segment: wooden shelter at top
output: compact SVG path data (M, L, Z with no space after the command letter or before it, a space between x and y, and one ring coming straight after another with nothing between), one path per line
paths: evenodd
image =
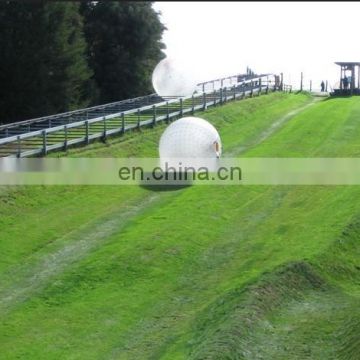
M340 66L340 85L339 89L334 89L333 95L360 95L360 62L335 62L335 64Z

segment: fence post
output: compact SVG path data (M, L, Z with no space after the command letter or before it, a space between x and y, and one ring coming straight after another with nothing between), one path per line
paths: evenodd
M310 80L310 93L312 90L312 80Z
M141 119L141 114L140 116L141 112L139 107L137 110L137 128L140 129Z
M156 107L157 106L153 105L153 121L152 125L153 127L156 126Z
M192 111L191 112L193 116L194 113L194 106L195 108L194 101L194 95L192 95Z
M223 89L221 86L220 91L220 104L224 103L223 102Z
M106 139L106 119L104 115L103 120L103 124L104 128L103 133L103 140L105 143Z
M216 102L216 90L214 90L213 94L214 92L214 105L215 107L217 103Z
M169 123L170 118L169 113L170 115L169 110L169 103L170 102L166 101L166 123Z
M326 85L325 90L327 93L328 89L328 80L326 80Z
M250 84L252 85L250 85L251 87L250 97L253 97L253 82L252 79Z
M300 91L303 91L303 72L301 72L301 78L300 87Z
M121 133L124 134L125 132L125 116L123 112L121 114Z
M234 85L233 88L233 100L237 99L236 98L236 85Z
M258 94L260 95L262 91L262 80L263 79L259 78L259 90Z
M68 136L66 135L68 135L67 132L67 125L64 125L64 151L68 150L67 149Z
M85 140L86 144L89 144L89 124L87 119L85 122Z
M180 98L180 115L182 118L183 114L183 100L184 99Z
M203 110L206 110L207 106L206 105L206 94L207 93L203 92Z
M47 153L47 143L46 134L46 130L44 130L42 131L43 147L43 155L46 155Z
M21 156L21 139L19 134L17 137L17 157L20 158Z

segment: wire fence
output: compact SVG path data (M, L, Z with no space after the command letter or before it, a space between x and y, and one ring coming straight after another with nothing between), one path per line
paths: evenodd
M0 127L0 131L5 133L0 140L0 157L15 157L44 156L50 151L61 150L67 150L68 147L81 144L85 145L96 139L104 141L110 136L122 134L127 131L145 126L153 126L162 121L168 122L183 115L205 110L209 107L223 104L229 101L257 95L271 91L280 90L286 87L275 83L272 75L267 74L252 78L248 80L243 80L237 75L226 78L218 79L199 84L193 96L163 99L154 94L143 97L136 98L52 116L25 121Z

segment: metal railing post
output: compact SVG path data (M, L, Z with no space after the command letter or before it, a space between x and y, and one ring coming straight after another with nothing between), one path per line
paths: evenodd
M170 118L169 103L170 102L166 101L166 123L169 123Z
M156 107L157 106L153 105L153 121L152 125L155 126L156 126Z
M123 112L121 114L121 133L124 134L125 132L125 116Z
M21 156L21 139L19 134L17 137L17 157L20 158Z
M42 133L43 144L43 148L42 151L43 155L46 155L47 153L47 145L46 130L43 130Z
M106 139L107 132L106 129L107 131L106 123L106 119L104 115L103 120L103 134L102 139L105 143Z
M89 123L87 119L85 122L85 143L88 144L89 144Z
M234 85L233 88L233 100L237 99L236 98L236 85Z
M137 110L137 128L140 129L141 125L141 111L139 107Z
M184 99L180 98L180 115L182 118L183 114L183 100Z
M259 90L258 94L260 95L262 91L262 81L260 77L259 80Z
M67 125L64 125L64 151L68 150L67 149L68 136L67 135Z
M250 97L253 97L253 82L252 79L250 84L252 85L250 85L251 87Z
M207 93L203 92L203 110L206 110L207 106L206 105L206 94Z

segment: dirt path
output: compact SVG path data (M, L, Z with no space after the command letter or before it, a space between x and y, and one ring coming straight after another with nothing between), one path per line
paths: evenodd
M291 111L282 117L273 122L268 128L261 133L259 135L254 141L247 145L243 145L235 148L225 153L225 157L232 157L237 156L242 153L256 146L264 141L268 138L273 134L286 123L294 117L305 110L317 103L323 100L323 98L315 97L309 103Z
M109 237L113 234L118 232L130 221L145 209L158 201L165 196L171 196L171 193L159 193L149 193L139 204L122 207L115 212L103 218L98 218L61 238L58 239L48 246L40 253L35 254L22 264L17 266L10 271L4 274L0 279L0 314L5 314L17 305L27 299L36 292L42 289L53 277L62 272L71 264L83 258L93 250L107 242Z

